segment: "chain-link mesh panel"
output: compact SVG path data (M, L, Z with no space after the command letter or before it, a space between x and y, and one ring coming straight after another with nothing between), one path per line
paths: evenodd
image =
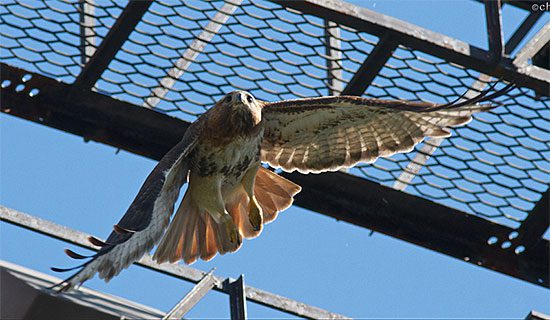
M76 1L62 1L58 0L38 1L6 1L2 0L0 6L0 35L2 43L0 47L0 58L2 62L16 66L32 72L37 72L68 83L72 83L82 69L83 62L90 57L90 50L87 55L84 47L93 47L99 44L117 19L125 4L123 1L104 1L88 2L85 10L82 4Z
M378 42L377 37L339 25L327 38L326 21L265 1L155 1L94 87L99 92L187 120L192 121L227 92L237 89L249 91L260 99L269 101L329 94L331 78L342 84L347 83ZM453 137L442 141L425 163L419 155L426 154L428 141L419 145L414 152L394 156L369 165L360 165L349 172L392 187L413 160L422 168L407 185L406 191L515 228L524 219L550 183L549 144L550 111L548 98L536 97L531 90L517 89L498 99L501 106L491 112L477 115L471 123L454 131ZM30 1L4 4L0 9L2 43L0 53L3 62L72 82L81 69L83 53L81 19L82 6L72 2L50 1L44 2ZM400 46L366 92L365 96L441 102L450 102L471 88L480 77L479 73L415 50ZM126 4L121 1L89 1L88 24L84 25L95 36L86 38L86 45L97 47Z

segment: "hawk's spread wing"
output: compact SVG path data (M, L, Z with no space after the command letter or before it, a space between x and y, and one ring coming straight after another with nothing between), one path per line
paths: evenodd
M370 99L351 96L327 97L281 101L273 103L265 103L262 113L265 129L264 138L261 148L261 160L276 168L289 172L296 170L302 173L317 173L325 171L335 171L341 168L350 167L359 162L372 163L379 157L386 157L398 153L408 152L426 137L446 137L450 135L450 128L468 123L473 113L492 109L492 105L480 105L476 102L488 100L509 91L512 86L508 86L502 90L487 96L485 92L475 98L463 102L440 105L427 103Z
M67 269L51 268L55 271L68 271L78 269L77 273L56 286L62 285L61 290L67 290L76 285L80 284L93 276L97 272L101 278L107 281L151 250L161 237L168 224L181 187L186 182L189 168L187 158L196 143L200 122L195 122L187 130L182 140L163 157L147 178L131 205L108 238L105 243L95 238L90 238L90 242L101 247L98 253L90 257L85 257L66 249L68 256L78 259L91 258L86 262L79 266Z

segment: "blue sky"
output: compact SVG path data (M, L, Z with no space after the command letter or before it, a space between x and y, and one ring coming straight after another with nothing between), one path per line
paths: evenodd
M500 274L376 233L370 237L368 230L328 218L293 206L266 228L260 238L246 242L238 253L216 258L209 263L199 262L192 266L206 271L215 266L217 275L231 277L244 273L247 284L352 317L522 318L532 309L550 314L549 296L546 289ZM85 144L82 138L1 114L0 119L0 204L105 238L131 201L155 162L123 151L117 154L114 148L92 142ZM366 7L466 41L486 48L483 9L475 2L444 1L438 2L424 1L352 1ZM96 278L86 283L89 287L118 295L163 310L169 310L193 285L133 265L107 285ZM63 254L64 243L2 223L0 227L0 258L50 274L49 266L68 266L74 263ZM189 317L228 317L228 304L226 295L212 292L189 313ZM514 27L525 16L521 10L504 7L505 36L509 36ZM249 303L249 317L288 317L283 314Z

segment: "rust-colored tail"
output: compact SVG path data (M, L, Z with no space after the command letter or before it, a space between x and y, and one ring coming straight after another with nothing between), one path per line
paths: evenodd
M217 225L208 212L203 212L192 202L188 192L184 198L159 246L154 254L153 259L160 263L167 261L173 262L183 259L188 265L194 262L199 258L206 261L211 259L218 253L223 254L227 252L233 252L239 249L240 245L232 244L224 226ZM260 166L256 178L254 194L263 212L263 224L268 223L274 220L279 212L287 208L292 204L294 195L301 191L301 187L286 179ZM226 208L230 214L241 236L245 238L254 238L260 234L262 230L255 230L250 223L248 215L249 198L242 188L226 203Z
M276 219L278 213L286 209L292 205L294 196L301 191L301 187L298 185L288 180L265 168L261 167L257 174L254 189L255 196L263 212L263 223L268 223Z
M211 259L219 252L223 254L227 252L232 252L237 250L239 246L231 242L224 226L217 224L208 213L200 211L187 194L186 194L169 227L154 255L153 259L160 263L167 261L174 262L182 259L187 264L191 264L196 261L199 257L203 260L207 261Z

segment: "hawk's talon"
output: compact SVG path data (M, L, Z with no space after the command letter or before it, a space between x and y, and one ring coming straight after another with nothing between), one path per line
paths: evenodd
M254 231L258 231L261 229L263 221L263 215L261 207L258 205L257 201L254 196L250 201L248 210L249 214L249 220L252 227Z
M241 241L239 233L236 226L233 221L230 215L226 214L224 215L223 216L223 221L222 223L224 224L226 233L231 243L234 244L240 245Z

